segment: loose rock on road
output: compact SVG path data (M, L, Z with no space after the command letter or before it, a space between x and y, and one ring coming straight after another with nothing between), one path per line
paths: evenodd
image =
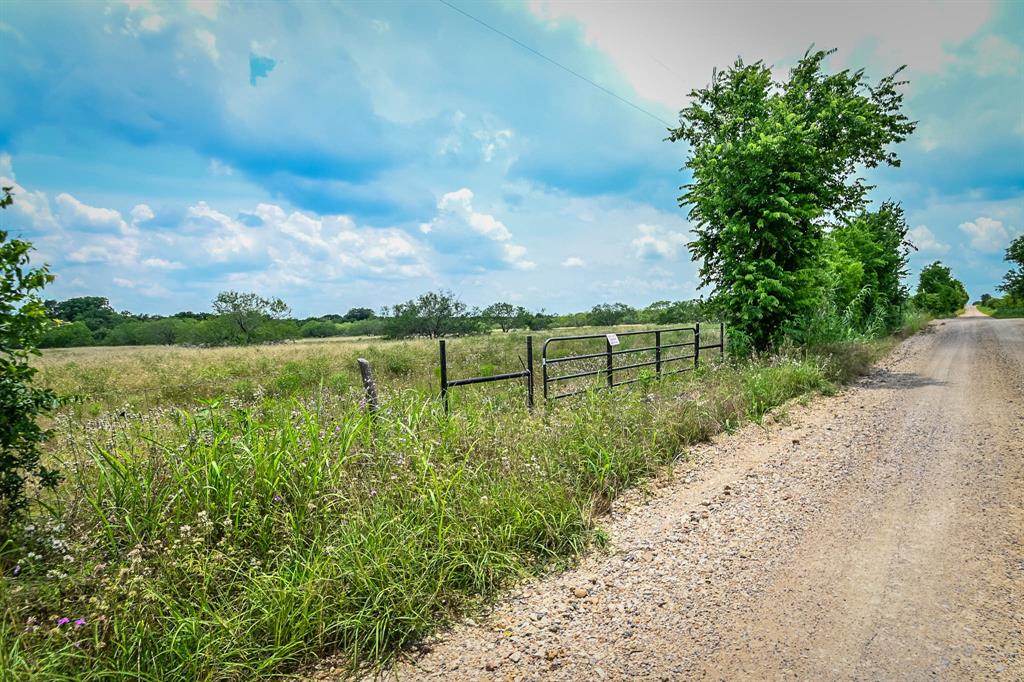
M597 679L704 680L1024 680L1024 321L971 316L937 323L906 341L866 377L834 396L791 408L780 424L750 427L695 450L696 459L648 498L633 493L618 504L605 525L612 537L607 551L594 553L572 571L530 582L509 595L478 623L460 624L382 675L400 679L592 680Z

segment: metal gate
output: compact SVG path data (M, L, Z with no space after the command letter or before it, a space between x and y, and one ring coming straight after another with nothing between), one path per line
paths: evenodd
M662 329L611 333L553 337L546 340L542 350L542 367L543 395L546 400L560 399L599 389L612 388L641 381L648 377L642 375L616 381L614 376L649 367L654 367L654 378L695 370L699 366L701 350L717 349L724 354L724 324L718 324L718 344L701 345L701 324L697 323L693 325ZM552 347L569 342L584 342L604 339L604 351L551 357ZM592 385L558 393L557 388L566 382L604 375L603 385ZM619 347L622 343L619 337L641 340L639 347ZM625 358L627 364L616 364L616 358ZM555 373L564 366L571 370L565 373ZM588 365L603 365L594 368Z

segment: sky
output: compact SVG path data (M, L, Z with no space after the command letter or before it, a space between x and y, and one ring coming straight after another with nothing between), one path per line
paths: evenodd
M116 309L158 314L207 309L217 292L233 288L283 298L300 317L343 312L353 307L379 308L443 286L479 307L500 300L557 313L586 309L604 301L635 305L700 296L685 209L678 206L687 147L664 140L691 90L708 84L713 68L763 59L781 79L808 47L837 48L828 68L862 68L875 80L906 64L906 112L920 127L897 151L903 166L870 171L874 202L902 201L918 250L911 256L912 280L923 265L941 258L975 297L992 292L1008 268L1002 253L1024 224L1024 2L749 3L475 2L468 1L247 3L231 1L0 2L0 184L15 186L15 205L0 214L1 228L36 244L35 263L47 262L57 277L46 297L107 296Z

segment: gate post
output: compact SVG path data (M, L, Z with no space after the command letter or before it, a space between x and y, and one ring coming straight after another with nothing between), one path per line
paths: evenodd
M662 366L661 362L662 358L661 349L661 333L660 329L655 331L656 349L655 347L656 355L656 374L660 377L662 370Z
M699 358L701 342L700 335L700 322L697 322L695 326L694 337L694 369L699 368Z
M446 362L446 343L444 339L439 339L440 366L441 398L445 412L447 415L449 411L448 394L447 364Z
M606 336L607 362L607 386L610 390L613 386L613 374L614 368L613 347L610 340Z
M527 380L527 403L528 409L532 411L534 407L534 372L533 349L533 339L532 335L528 335L526 339L527 367L528 371Z

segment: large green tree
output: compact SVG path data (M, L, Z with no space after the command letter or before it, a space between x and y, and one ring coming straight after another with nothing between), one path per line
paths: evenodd
M29 268L30 242L9 238L6 231L0 230L0 557L2 557L14 523L24 510L28 499L26 490L33 479L45 487L52 486L57 482L57 472L41 463L40 446L49 435L40 426L38 418L58 406L60 399L52 392L31 385L37 371L29 362L47 328L48 320L44 303L38 294L53 278L46 267ZM11 188L3 187L0 208L6 208L12 204Z
M1011 269L1004 277L1003 283L998 288L1014 299L1024 299L1024 235L1020 235L1012 241L1005 254L1005 260L1015 264L1015 268Z
M259 340L261 330L268 326L268 321L285 318L291 310L280 298L264 298L254 293L230 291L225 291L218 294L213 303L214 312L221 317L237 340L246 344Z
M916 127L901 111L903 97L897 72L871 85L860 70L826 74L822 64L831 51L808 51L783 82L774 82L769 66L759 61L750 65L738 60L725 71L716 71L708 87L690 92L692 105L680 112L680 126L670 131L669 140L689 142L687 166L694 178L678 201L688 207L696 239L689 244L692 255L701 261L701 284L711 287L717 307L722 310L737 346L763 351L794 330L796 320L813 308L818 284L816 273L824 229L840 223L863 208L869 185L855 175L857 168L900 164L890 145L904 140Z
M918 288L913 300L914 304L920 308L938 316L945 316L952 315L968 302L969 297L963 284L952 276L950 268L936 261L924 268L920 274Z
M475 333L480 332L480 325L466 305L453 292L446 290L422 294L418 298L394 305L389 316L385 319L384 334L392 338L403 338L417 336L424 336L432 338Z

